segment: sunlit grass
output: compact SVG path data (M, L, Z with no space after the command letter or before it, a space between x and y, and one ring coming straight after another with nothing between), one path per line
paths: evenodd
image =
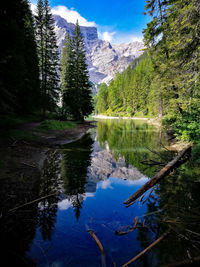
M77 122L67 121L51 120L46 120L42 122L38 128L40 130L61 130L71 128L75 128L77 124Z

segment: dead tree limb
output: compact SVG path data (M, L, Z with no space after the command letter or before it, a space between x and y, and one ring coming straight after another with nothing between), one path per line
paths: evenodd
M180 159L186 154L191 152L192 145L189 145L184 149L171 161L163 168L151 179L145 184L141 187L132 195L123 203L127 205L127 206L131 203L133 202L156 184L163 178L169 174L179 163Z
M20 163L22 164L29 167L36 168L36 166L23 162Z
M54 196L58 194L58 192L54 193L48 195L34 200L21 205L9 210L9 212L13 212L28 205L30 205L36 203L37 203L50 197Z
M104 254L104 249L101 243L97 237L92 230L88 230L88 232L94 240L97 245L99 248L102 254Z
M133 258L122 266L123 267L125 267L129 265L135 261L143 255L157 244L166 237L169 233L170 232L167 232L165 233L156 240L150 245L145 249Z

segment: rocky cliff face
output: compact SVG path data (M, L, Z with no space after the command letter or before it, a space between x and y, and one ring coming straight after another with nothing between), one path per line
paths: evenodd
M127 43L112 45L109 42L98 39L97 28L95 27L88 27L80 26L81 31L85 45L88 68L91 82L98 84L104 82L109 83L115 76L117 72L121 72L125 70L128 66L135 58L140 56L143 52L142 50L144 47L142 43L138 42ZM75 28L75 24L69 23L64 19L58 15L54 15L55 23L55 30L57 38L57 44L60 52L61 50L68 33L72 36Z

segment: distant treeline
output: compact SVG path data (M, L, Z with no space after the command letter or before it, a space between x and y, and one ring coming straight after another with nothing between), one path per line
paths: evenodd
M128 116L142 116L163 117L163 123L172 129L176 135L188 140L200 140L200 37L200 0L148 0L144 11L152 16L152 20L144 31L144 43L147 48L144 54L140 58L135 60L122 74L117 74L115 79L111 82L109 86L102 84L99 91L96 108L96 112L109 115Z

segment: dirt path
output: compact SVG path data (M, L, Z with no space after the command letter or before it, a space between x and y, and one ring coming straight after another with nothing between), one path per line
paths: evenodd
M75 141L79 139L85 134L86 134L89 129L95 127L95 122L93 121L86 121L80 124L79 124L74 128L69 128L62 130L39 130L38 127L40 126L41 122L36 122L24 123L17 126L16 129L24 131L26 131L32 135L31 141L30 138L26 138L25 137L23 141L27 142L35 146L52 147L61 146Z

